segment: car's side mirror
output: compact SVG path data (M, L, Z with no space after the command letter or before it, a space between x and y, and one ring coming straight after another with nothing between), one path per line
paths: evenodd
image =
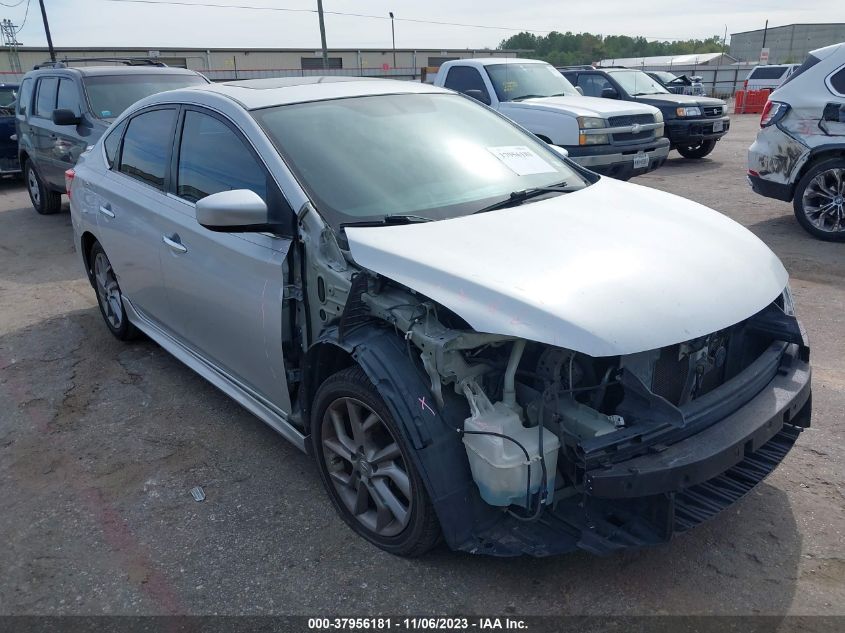
M619 94L616 89L610 87L602 88L601 95L602 98L615 99L619 99Z
M490 105L491 101L488 92L478 89L469 89L464 91L463 90L463 94L480 102L486 105Z
M576 90L578 91L581 96L584 96L584 91L582 87L580 86L576 86Z
M79 124L81 120L81 117L71 110L67 109L55 109L52 113L52 120L55 125L62 126L74 126Z
M199 224L210 230L220 232L271 232L274 227L270 224L267 204L259 195L250 190L241 189L218 192L200 199L196 204L196 219Z
M823 120L827 121L845 123L845 104L833 103L829 103L825 105L823 112Z

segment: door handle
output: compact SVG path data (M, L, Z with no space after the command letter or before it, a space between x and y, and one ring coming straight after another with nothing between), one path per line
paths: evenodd
M179 240L179 236L175 234L171 237L164 235L162 237L162 241L168 246L176 253L186 253L188 249Z
M99 212L104 215L110 218L114 218L115 216L114 212L107 206L105 205L100 205L99 208Z

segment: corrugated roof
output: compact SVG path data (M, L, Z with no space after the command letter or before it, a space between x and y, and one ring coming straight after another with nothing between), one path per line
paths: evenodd
M628 66L632 67L658 65L689 65L706 64L719 57L723 53L702 53L698 54L656 56L629 58L605 59L599 62L599 66ZM731 56L724 54L725 58L732 60Z

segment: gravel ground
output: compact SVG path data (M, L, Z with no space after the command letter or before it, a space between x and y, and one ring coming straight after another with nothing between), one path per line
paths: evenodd
M739 503L715 519L661 547L601 559L582 553L546 559L490 559L438 550L417 561L393 558L354 536L336 516L309 459L151 342L123 345L108 335L74 254L69 215L36 216L20 183L0 182L0 542L0 614L367 614L384 613L571 614L845 614L845 519L842 468L845 439L845 244L827 244L808 237L795 222L790 205L753 195L744 178L745 151L756 132L757 116L736 116L731 131L709 158L695 163L677 157L636 183L677 193L713 207L747 226L773 248L790 271L799 311L814 349L814 424L772 476ZM208 500L196 504L188 490L202 484ZM706 279L689 280L707 292Z

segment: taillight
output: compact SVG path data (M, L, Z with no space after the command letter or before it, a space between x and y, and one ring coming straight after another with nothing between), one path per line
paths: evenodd
M70 199L71 193L71 189L73 181L75 177L75 171L72 167L64 172L65 177L66 193Z
M760 128L767 127L776 123L781 120L789 109L789 105L781 102L768 100L766 103L762 112L760 122Z

